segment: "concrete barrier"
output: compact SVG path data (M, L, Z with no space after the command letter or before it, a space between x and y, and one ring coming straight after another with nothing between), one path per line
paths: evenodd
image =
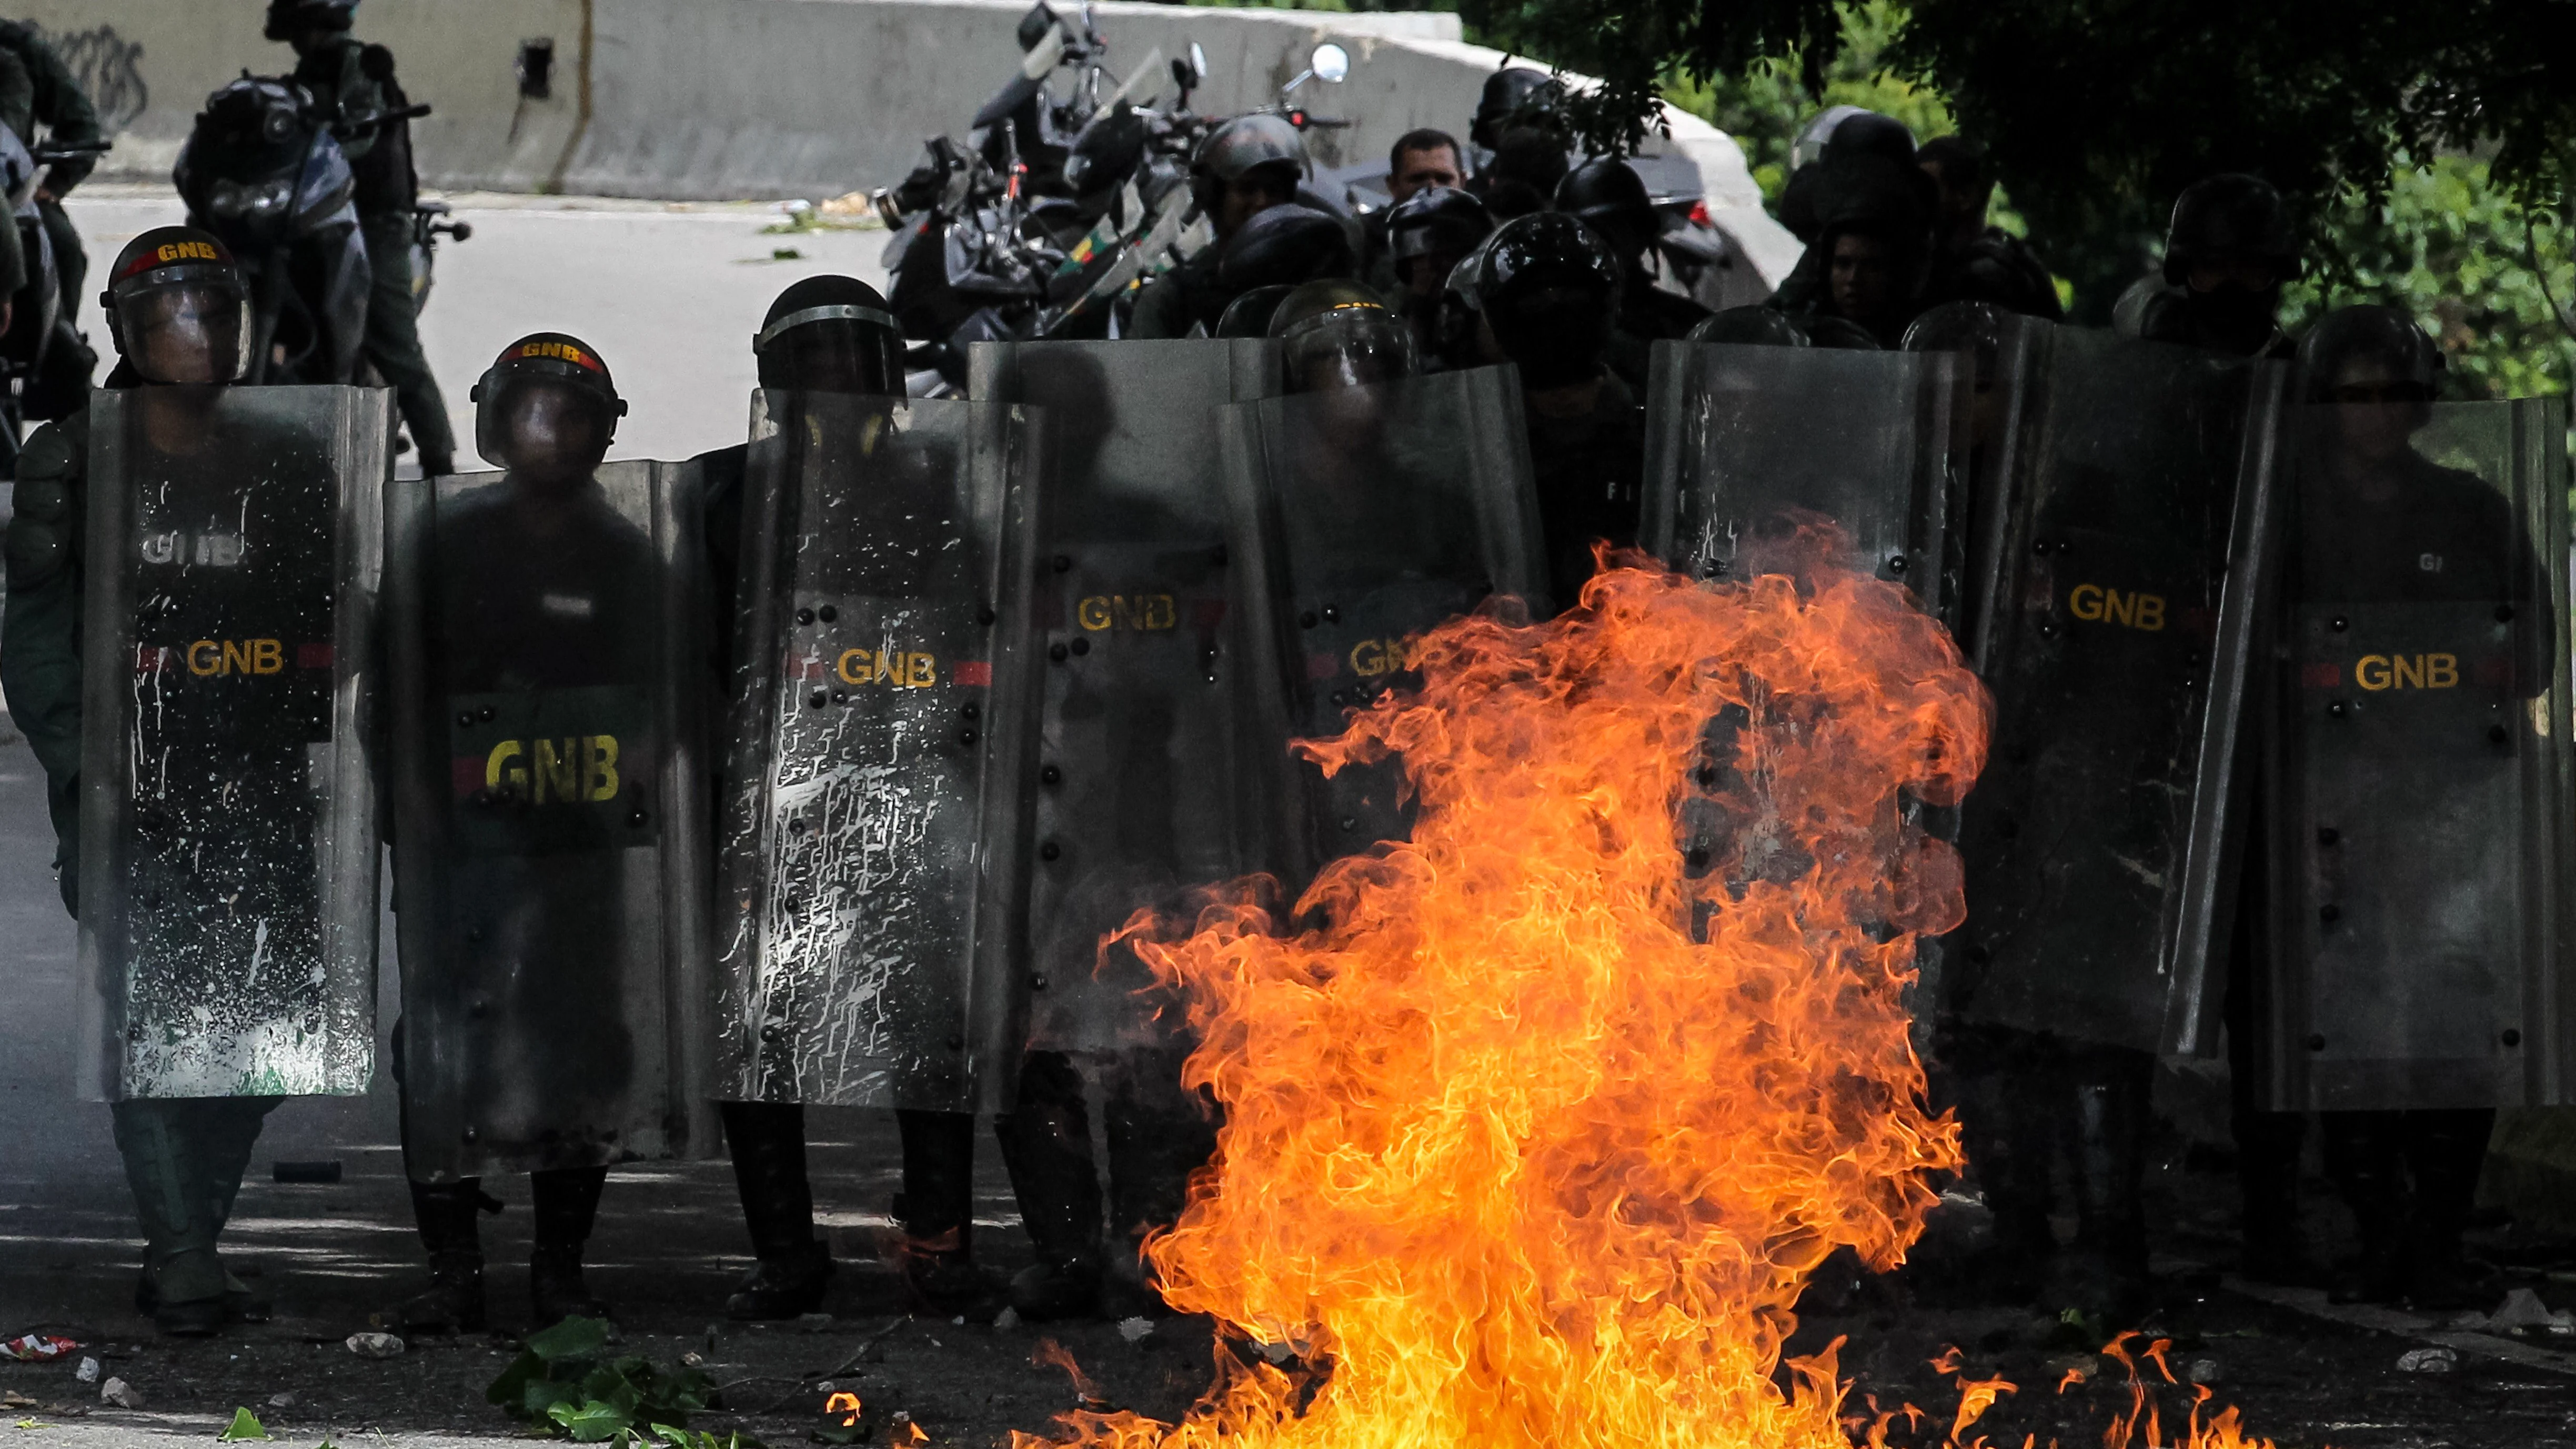
M368 0L359 33L393 48L410 98L437 108L414 129L419 167L431 186L691 200L830 195L891 184L912 167L926 136L956 132L1011 73L1025 0ZM1319 163L1331 167L1383 156L1396 135L1426 125L1463 134L1485 77L1506 57L1462 42L1454 14L1203 8L1107 0L1094 8L1121 76L1159 49L1166 59L1201 45L1211 74L1193 105L1214 114L1270 102L1324 39L1345 45L1354 64L1341 86L1310 82L1297 97L1319 114L1352 118L1351 129L1308 133ZM118 147L101 174L132 178L165 177L203 97L243 69L285 71L292 55L259 35L260 8L248 0L19 0L13 9L59 39L115 101ZM1711 215L1768 281L1795 262L1799 245L1769 218L1735 142L1694 117L1672 115L1672 134L1647 148L1686 157L1699 175ZM547 97L522 96L515 68L524 41L548 41L555 62Z

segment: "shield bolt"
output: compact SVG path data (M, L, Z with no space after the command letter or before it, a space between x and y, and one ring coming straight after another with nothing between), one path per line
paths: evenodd
M948 1048L953 1051L964 1050L964 1038L962 1034L951 1032L947 1039Z
M796 622L801 625L809 625L815 622L816 616L815 611L810 608L799 608L795 613Z
M1311 610L1300 612L1298 621L1301 628L1310 629L1316 627L1318 620L1316 613Z
M493 721L496 716L496 709L491 706L484 706L479 710L478 715L479 720L486 723Z
M2515 612L2511 604L2499 604L2494 611L2494 616L2497 622L2502 623L2511 622L2515 616Z
M1048 977L1042 973L1032 975L1030 984L1033 990L1044 991L1048 986Z
M2497 724L2490 727L2488 731L2488 737L2492 743L2503 744L2509 740L2509 733L2506 727L2501 724Z
M971 721L979 719L980 715L980 707L975 703L970 701L962 705L960 709L961 717Z
M762 1025L760 1035L762 1041L774 1044L780 1040L782 1034L780 1028L774 1023Z
M1906 573L1909 567L1909 562L1902 554L1889 557L1886 567L1891 574L1901 576Z
M1709 860L1709 850L1704 846L1695 845L1686 854L1686 863L1691 870L1705 870Z
M1048 655L1051 661L1061 663L1065 661L1068 656L1068 649L1064 643L1059 642L1049 646Z
M2050 551L2050 543L2045 540L2036 540L2033 545L2034 555L2045 557Z
M2338 920L2340 916L2340 909L2337 905L2329 903L2320 907L2318 912L2321 922L2332 923Z
M2337 700L2329 703L2326 710L2331 717L2342 718L2347 714L2347 704L2343 701Z
M1041 844L1039 851L1040 858L1047 861L1053 861L1059 858L1062 852L1058 842L1048 841Z
M127 1033L128 1041L139 1043L145 1039L145 1032L143 1027L140 1024L129 1026Z
M978 608L976 615L978 625L990 625L995 622L997 616L996 611L988 606Z
M2060 625L2053 619L2044 619L2039 626L2039 632L2043 637L2052 639L2056 637L2060 631Z
M972 746L978 742L979 736L978 732L972 728L968 728L961 731L959 738L961 745Z
M837 607L827 604L820 607L816 612L817 617L824 623L833 623L837 618Z
M1346 832L1356 831L1358 823L1355 817L1343 817L1338 821L1340 829Z
M2317 837L2319 844L2326 846L2334 846L2339 844L2340 834L2337 828L2329 826L2320 826L2317 831Z
M794 817L788 823L788 830L793 835L802 835L808 827L806 821L801 817Z
M630 812L628 823L630 827L640 828L646 825L649 819L648 813L640 805Z
M2325 1048L2326 1042L2323 1034L2312 1034L2306 1038L2306 1047L2312 1051L2321 1051Z
M2329 628L2335 632L2346 632L2349 628L2349 619L2344 616L2335 616L2330 621Z
M1072 559L1066 555L1058 554L1052 558L1052 569L1059 574L1069 572L1072 566Z
M2501 1033L2499 1038L2503 1046L2510 1048L2518 1047L2521 1040L2521 1034L2517 1028L2506 1028Z
M809 697L809 704L812 708L821 709L825 707L829 701L829 696L825 691L815 690Z
M837 704L847 704L849 697L847 690L836 689L832 691L832 701Z
M1337 607L1327 604L1322 608L1321 613L1324 620L1329 623L1338 623L1340 619Z
M1042 767L1040 773L1040 780L1042 784L1051 786L1061 783L1062 773L1059 767L1050 764Z
M478 944L484 939L484 932L480 926L469 926L463 933L465 941L470 944Z
M474 712L470 711L460 711L457 717L457 724L461 727L470 727L475 721Z
M1071 653L1077 656L1087 655L1090 650L1090 644L1087 638L1078 637L1071 641L1070 648Z
M462 1131L461 1136L463 1141L469 1144L479 1142L479 1129L468 1125Z

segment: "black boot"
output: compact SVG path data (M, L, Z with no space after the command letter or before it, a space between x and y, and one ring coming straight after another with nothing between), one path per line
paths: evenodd
M2143 1195L2144 1168L2153 1059L2145 1053L2105 1047L2078 1048L2073 1060L2075 1120L2074 1184L2077 1196L2078 1222L2070 1281L2074 1305L2113 1327L2134 1326L2148 1309L2151 1295Z
M2489 1273L2467 1259L2463 1242L2494 1121L2493 1109L2411 1111L2402 1122L2404 1151L2411 1180L2412 1213L2406 1254L2407 1300L2415 1308L2440 1311L2492 1307L2502 1290Z
M902 1188L894 1200L894 1216L904 1235L900 1247L902 1280L909 1307L917 1314L988 1321L998 1312L1004 1297L1001 1283L975 1263L972 1250L973 1114L899 1110L896 1114L902 1146Z
M1019 1100L1011 1114L996 1120L995 1130L1026 1227L1040 1260L1013 1278L1009 1291L1012 1308L1025 1320L1044 1321L1096 1314L1101 1284L1101 1200L1089 1136L1089 1123L1081 1079L1067 1058L1058 1053L1030 1053L1022 1069Z
M584 1280L582 1258L606 1176L606 1168L570 1168L532 1172L533 1240L530 1268L531 1299L535 1326L543 1329L569 1317L609 1320L610 1308L591 1293Z
M724 1103L720 1107L735 1174L757 1262L725 1305L728 1317L737 1321L791 1319L819 1309L834 1269L827 1245L815 1238L802 1109L796 1104Z
M1181 1072L1186 1052L1174 1047L1127 1053L1110 1078L1104 1106L1104 1133L1108 1150L1110 1223L1115 1231L1109 1251L1107 1316L1119 1318L1170 1313L1140 1252L1146 1237L1175 1223L1185 1207L1190 1176L1213 1157L1217 1142L1213 1104L1201 1101L1182 1085Z
M2053 1172L2072 1093L2052 1044L2027 1033L1992 1028L1962 1040L1972 1070L1979 1077L1977 1099L1981 1110L1964 1123L1970 1159L1992 1219L1992 1240L1976 1258L1966 1296L1975 1301L2016 1307L2038 1305L2059 1250L2052 1221L2055 1199Z
M2336 1303L2395 1303L2403 1300L2407 1284L2407 1236L2413 1208L2402 1157L2399 1114L2392 1112L2330 1112L2321 1114L2326 1170L2355 1218L2360 1245L2356 1259L2335 1271L2329 1297Z
M479 1213L484 1199L478 1179L469 1178L446 1184L409 1183L416 1221L428 1256L430 1289L400 1304L393 1319L406 1332L435 1335L480 1332L486 1324L486 1300L483 1281L484 1260L479 1241Z
M2331 1276L2316 1263L2303 1229L2299 1189L2303 1163L2307 1119L2300 1113L2266 1111L2264 1071L2258 1047L2262 1027L2257 1020L2254 976L2262 972L2260 870L2250 871L2248 896L2239 904L2224 1004L2230 1073L2231 1123L2240 1193L2240 1270L2248 1279L2294 1287L2326 1286ZM2249 838L2260 839L2259 827L2249 827Z

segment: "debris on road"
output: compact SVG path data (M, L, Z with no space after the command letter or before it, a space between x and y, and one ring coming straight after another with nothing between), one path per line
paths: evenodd
M2451 1373L2458 1368L2459 1356L2455 1349L2444 1346L2431 1346L2409 1350L2399 1357L2396 1367L2400 1373Z
M107 1405L128 1410L141 1410L146 1402L141 1394L120 1377L109 1377L100 1390L100 1402Z
M1150 1320L1141 1316L1132 1316L1118 1322L1117 1330L1122 1340L1131 1345L1138 1343L1153 1333L1154 1325Z
M345 1344L350 1352L360 1357L372 1359L389 1359L404 1353L406 1346L404 1340L394 1334L378 1331L357 1333L348 1337Z
M93 1357L82 1357L75 1371L75 1381L84 1384L92 1384L99 1380L102 1370L101 1362Z
M56 1336L29 1333L0 1344L0 1354L19 1361L30 1362L52 1361L79 1349L81 1345L73 1340Z
M272 1438L258 1418L246 1407L237 1407L231 1421L218 1437L220 1442L263 1441Z

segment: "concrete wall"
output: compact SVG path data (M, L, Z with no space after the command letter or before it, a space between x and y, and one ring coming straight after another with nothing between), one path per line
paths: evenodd
M368 0L359 33L392 47L411 98L437 107L414 131L423 178L435 186L678 199L819 197L890 184L912 167L926 136L957 131L1012 72L1023 0ZM1395 136L1421 125L1462 132L1499 53L1462 43L1454 14L1214 9L1106 0L1095 8L1122 77L1158 48L1169 59L1198 41L1210 60L1210 82L1193 104L1218 114L1272 101L1318 41L1335 39L1352 53L1351 77L1337 88L1311 82L1297 96L1319 114L1353 118L1350 130L1309 132L1320 165L1342 165L1382 156ZM204 96L243 69L286 70L290 53L261 39L254 0L20 0L4 8L75 44L79 60L118 96L119 146L101 174L163 178ZM1768 279L1784 274L1799 248L1766 214L1736 144L1692 116L1673 116L1673 136L1648 147L1687 155L1700 174L1712 214ZM520 97L513 65L522 40L551 37L557 59L551 98Z

